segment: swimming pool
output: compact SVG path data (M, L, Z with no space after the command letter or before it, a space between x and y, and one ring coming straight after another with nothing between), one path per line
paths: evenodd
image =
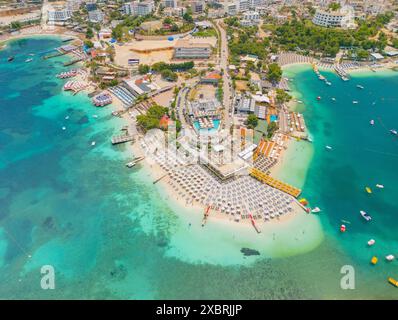
M220 120L218 119L214 119L216 120L213 120L214 127L209 129L200 129L199 122L200 121L194 121L193 123L194 127L197 132L202 134L207 133L213 133L217 131L219 127L220 123Z
M270 121L273 122L277 121L278 120L278 116L276 115L271 115L270 117Z

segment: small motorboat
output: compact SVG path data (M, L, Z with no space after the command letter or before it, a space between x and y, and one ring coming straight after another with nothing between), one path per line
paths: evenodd
M324 82L329 86L333 85L332 84L332 83L328 81Z
M340 227L340 232L344 233L345 231L346 233L346 227L343 223Z
M331 99L332 101L336 101L336 98L332 97Z
M370 120L370 125L374 125L374 120L372 120L374 119Z
M321 98L319 95L317 98L318 101L322 99Z
M95 118L98 118L98 115L94 115L91 117Z
M328 145L327 145L324 147L328 150L332 150L332 147Z
M360 213L363 218L367 221L371 221L372 219L372 217L366 213L367 212L361 210Z
M92 141L91 144L91 146L95 146L96 142L94 141Z
M373 193L372 192L371 188L367 187L365 187L366 192L369 194Z
M313 213L317 213L321 211L322 210L318 207L316 207L310 211Z
M365 88L361 85L357 85L356 87L360 89L364 89Z
M13 61L15 57L13 56L9 56L11 57L8 57L7 61L9 62Z
M386 258L387 261L392 261L396 258L394 256L390 254L391 255L387 255Z
M356 104L360 103L356 100L355 100L351 103Z
M368 246L373 246L374 245L376 241L374 239L370 239L367 243L368 243Z
M135 166L136 164L136 163L132 161L128 163L127 162L126 167L131 168Z
M398 135L398 134L397 130L393 129L392 130L391 128L390 133L394 135Z
M383 189L384 187L384 185L380 184L376 184L376 187L380 189Z
M378 261L378 258L375 256L373 256L371 260L371 264L376 265Z
M69 116L65 116L65 120L68 120L70 117Z
M64 126L63 125L62 130L66 130L66 127Z
M33 59L31 58L29 58L24 61L27 62L27 63L33 61Z

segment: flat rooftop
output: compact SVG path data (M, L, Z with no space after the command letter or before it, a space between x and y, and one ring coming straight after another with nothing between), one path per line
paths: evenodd
M186 40L178 40L176 44L175 43L175 48L210 48L211 46L210 44L206 43L194 43L190 41Z

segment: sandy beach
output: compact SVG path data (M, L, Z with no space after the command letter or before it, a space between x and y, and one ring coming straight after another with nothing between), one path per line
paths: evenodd
M253 248L261 254L245 262L252 263L258 258L271 257L285 257L300 254L311 251L321 244L324 238L322 227L318 216L306 213L295 203L294 211L268 222L256 221L261 233L256 232L249 220L234 221L230 216L211 209L206 225L202 228L202 219L206 207L196 202L188 203L182 198L177 198L174 191L168 183L169 178L165 177L155 185L161 197L179 218L180 223L171 239L168 254L181 260L193 263L207 263L227 265L238 263L242 263L242 254L238 248ZM144 160L139 163L146 180L154 181L164 175L165 171L157 164ZM138 141L129 147L135 156L144 156ZM222 251L210 249L217 243L217 248L223 247Z
M81 40L84 39L84 35L76 33L72 31L58 27L57 29L44 31L38 25L33 27L21 29L18 34L8 34L0 36L0 50L6 47L6 42L8 41L29 37L51 36L55 36L79 39Z
M188 208L197 214L202 218L207 207L196 201L187 201L182 197L175 196L175 190L173 190L169 183L170 179L169 176L165 176L168 173L160 167L156 162L147 159L141 162L143 169L149 172L152 180L155 181L164 176L157 184L162 191L177 204L178 207L183 208ZM266 222L259 220L255 223L262 226L264 225L275 225L290 221L305 211L296 203L293 203L293 211ZM209 220L218 220L227 221L233 224L244 225L247 227L253 228L249 219L242 220L238 223L234 221L231 215L227 215L216 210L212 209L209 216ZM137 157L146 156L139 143L137 140L135 143L131 145L131 152Z

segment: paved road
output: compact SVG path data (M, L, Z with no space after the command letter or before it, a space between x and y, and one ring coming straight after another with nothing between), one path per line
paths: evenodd
M176 107L179 118L181 122L181 125L185 127L188 126L190 125L186 123L184 115L184 111L187 97L187 92L189 91L189 87L183 87L179 92L176 99Z
M223 19L218 19L220 20L216 20L216 24L220 33L221 48L220 59L220 66L223 71L223 94L224 92L223 101L223 105L225 109L224 114L224 120L225 128L229 129L233 118L229 115L232 111L232 101L231 97L233 96L232 87L232 82L228 72L228 59L229 55L228 46L227 35L226 31L223 27Z
M48 1L47 0L43 0L41 12L42 16L41 21L41 26L42 30L47 30L48 28L47 22L48 18L48 10L52 8L52 5L48 3ZM52 26L51 26L52 28L54 27Z

